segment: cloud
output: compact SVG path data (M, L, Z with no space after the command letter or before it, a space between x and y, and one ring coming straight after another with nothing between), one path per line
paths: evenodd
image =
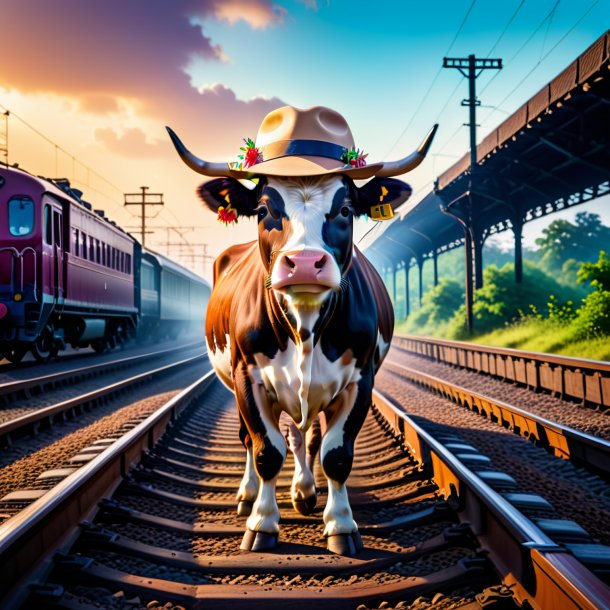
M206 154L232 146L223 142L225 137L234 137L237 147L246 133L255 130L265 114L284 102L277 99L238 100L233 92L222 84L199 93L192 85L185 69L196 57L208 61L230 61L221 45L207 37L201 25L207 19L223 19L232 24L241 18L253 28L263 28L283 21L286 11L269 0L145 0L105 0L101 2L84 2L80 0L56 0L49 2L34 0L3 0L2 23L10 23L0 37L0 57L11 58L0 62L0 83L25 94L49 93L77 101L82 111L105 118L98 126L108 127L108 120L112 119L111 130L100 130L94 135L97 143L122 154L125 149L145 155L155 154L156 142L169 142L162 126L168 124L187 133L195 145L203 143Z
M138 158L159 156L165 152L165 142L161 143L157 140L153 141L148 141L144 131L137 128L129 128L124 130L122 134L111 128L100 128L95 131L95 140L103 145L111 152L121 155L133 158Z
M283 23L287 13L286 9L276 4L271 5L267 2L263 0L227 0L219 2L215 7L214 13L217 18L226 21L233 26L237 21L242 20L249 24L253 29L264 29L270 25Z

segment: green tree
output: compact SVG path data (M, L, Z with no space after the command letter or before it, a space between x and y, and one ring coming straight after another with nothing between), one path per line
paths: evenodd
M569 287L560 285L556 280L532 264L527 262L524 265L523 283L517 285L514 280L514 264L507 264L500 268L490 266L484 270L484 287L475 291L473 308L474 326L475 332L479 334L493 331L534 312L544 318L548 315L549 303L556 303L555 299L549 298L552 294L562 302L576 299L577 293ZM465 307L462 305L450 323L449 333L456 338L465 337Z
M542 255L540 265L545 271L558 276L565 262L571 259L581 262L592 261L596 260L599 252L610 240L610 228L603 224L599 215L587 212L578 212L575 218L575 223L562 219L552 221L542 232L542 236L535 240Z
M433 287L423 295L422 306L409 316L406 328L407 332L418 334L438 334L439 326L446 323L454 314L464 300L464 288L458 280L450 277L442 277L437 286Z

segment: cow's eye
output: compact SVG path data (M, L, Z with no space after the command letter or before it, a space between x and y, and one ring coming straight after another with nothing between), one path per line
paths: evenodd
M348 217L350 212L350 210L348 206L345 206L341 208L340 212L343 217Z
M262 204L257 207L255 211L257 212L258 218L259 221L264 219L267 215L268 213L268 209L264 204L263 206Z

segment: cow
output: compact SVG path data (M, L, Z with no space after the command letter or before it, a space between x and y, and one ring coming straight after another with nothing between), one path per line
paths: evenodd
M209 357L219 378L235 395L241 427L239 435L246 450L246 467L237 495L238 513L248 517L241 550L263 551L274 547L278 540L280 514L276 499L276 483L290 446L295 464L290 496L296 512L309 515L318 501L311 463L319 445L320 464L328 482L328 497L323 517L328 550L341 555L354 555L363 548L345 487L354 459L354 444L372 402L374 378L390 346L394 322L393 307L380 275L353 242L353 222L356 217L378 212L381 205L390 214L412 194L409 185L391 177L411 170L423 160L434 136L436 125L417 151L400 161L367 165L354 143L344 117L324 106L303 110L287 106L265 116L255 143L247 141L246 157L250 164L231 165L207 162L192 154L169 127L170 136L182 160L198 173L217 178L201 185L197 192L210 210L258 219L258 241L228 247L214 262L214 285L207 312L206 335ZM285 439L279 422L283 411L292 421ZM353 179L373 177L359 188ZM244 184L243 178L255 179L255 184Z

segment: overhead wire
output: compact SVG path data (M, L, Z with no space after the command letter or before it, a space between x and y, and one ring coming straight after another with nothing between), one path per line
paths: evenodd
M407 124L388 151L386 157L390 154L404 136L413 123L417 115L423 106L437 81L442 71L442 65L437 71L432 81L424 94L415 110L412 114ZM466 12L458 29L444 55L448 55L451 51L463 29L475 5L477 0L473 0Z
M525 41L509 59L504 61L504 67L512 64L512 62L536 36L536 35L548 20L551 20L561 1L562 0L556 0L555 4L540 22L536 28ZM479 94L483 94L500 74L500 71L496 71L482 89Z
M419 112L428 98L442 71L442 65L437 71L426 91L422 97L419 103L408 122L385 156L387 158L410 128ZM477 0L472 0L454 36L445 53L445 56L449 55L455 44L476 4ZM376 220L374 225L359 239L358 244L374 230L381 222ZM457 85L452 96L453 96L458 89Z
M60 152L66 155L72 162L72 178L71 182L79 186L85 187L87 193L94 192L103 197L106 202L115 207L122 209L124 208L114 198L118 192L122 195L122 190L107 178L78 159L71 153L50 138L18 114L0 102L0 107L3 111L8 113L8 116L14 118L40 138L54 147L56 158L55 165L56 175L58 171L57 160L57 153ZM110 187L116 193L112 195L97 188L88 181L92 175ZM76 178L75 164L77 164L86 170L87 174L87 182Z
M490 57L508 31L525 4L525 0L520 2L509 18L506 24L487 54L486 58ZM535 35L549 17L561 0L556 0L555 6L551 10L544 18L533 33L512 58L511 60L519 54L522 49ZM463 124L460 124L457 128L445 141L438 150L436 154L442 153L462 130ZM481 90L479 94L482 94L493 80L501 73L498 69L493 75L485 86ZM443 113L449 103L450 97L443 108ZM461 86L461 79L457 84ZM504 62L505 67L508 62Z
M540 65L576 28L593 9L599 2L599 0L595 0L589 7L572 26L548 51L543 57L539 59L536 63L515 86L494 108L483 120L484 122L493 115L496 111L502 111L501 107L529 77Z

